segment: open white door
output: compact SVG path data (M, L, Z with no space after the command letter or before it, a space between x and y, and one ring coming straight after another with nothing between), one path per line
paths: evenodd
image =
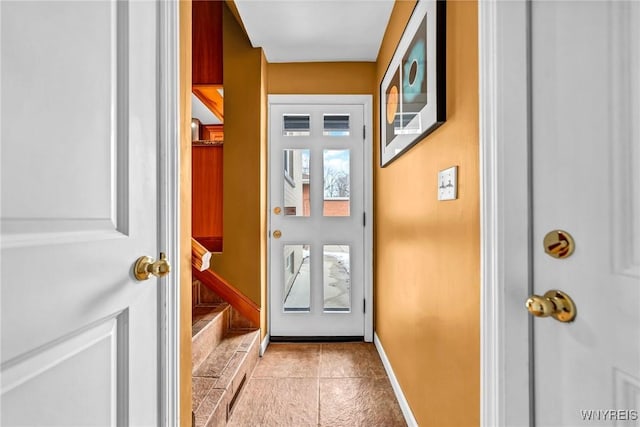
M497 2L481 6L481 43L483 79L484 252L483 323L483 426L518 426L638 425L640 421L640 114L640 4L636 2L545 2ZM528 315L524 303L531 294L541 297L549 290L558 290L570 295L578 311L570 324ZM576 244L571 256L556 258L545 252L544 236L555 230L562 230L561 245L569 233ZM555 300L537 306L553 310L559 306Z
M533 293L540 295L553 288L568 294L576 304L577 316L572 323L561 323L551 318L534 320L534 352L535 419L538 426L599 425L640 425L640 67L640 3L634 1L592 2L556 2L534 1L531 12L532 51L531 59L533 210ZM545 253L542 243L546 234L556 229L566 230L575 240L575 252L567 258L555 258Z
M158 21L164 7L155 2L100 1L82 2L42 1L4 1L0 3L1 25L2 216L1 387L1 424L5 426L151 426L173 424L165 403L168 388L177 386L167 375L167 318L174 302L165 298L166 279L135 280L132 265L144 254L157 259L160 249L174 255L165 234L168 217L159 210L163 199L163 212L168 211L165 188L172 184L159 160L165 133L157 118L171 119L158 108L163 103L157 70L167 58L158 58L167 40L159 40ZM167 180L161 189L160 179Z

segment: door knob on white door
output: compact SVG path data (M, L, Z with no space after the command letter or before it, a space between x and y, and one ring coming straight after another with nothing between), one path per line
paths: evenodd
M549 290L543 296L533 295L528 298L525 304L528 311L533 315L537 317L552 317L561 322L570 322L574 320L576 315L576 306L572 299L564 292L556 290Z
M153 275L159 278L167 275L171 271L171 267L168 261L165 253L161 252L159 260L155 261L151 257L145 256L140 257L137 261L134 268L134 274L137 280L148 280L152 274Z

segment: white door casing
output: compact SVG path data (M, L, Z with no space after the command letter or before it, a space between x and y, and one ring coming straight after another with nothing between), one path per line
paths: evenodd
M177 2L107 2L4 2L0 5L2 60L2 286L1 425L176 425L178 417L177 238ZM137 282L132 275L132 265L141 254L157 258L161 250L174 260L172 273L167 278Z
M269 330L270 336L364 336L365 340L372 340L371 241L371 136L363 133L363 125L370 129L371 98L366 96L303 95L299 96L269 95L269 201L270 236L269 257L270 272L269 291L270 322ZM344 150L350 150L348 158L351 192L348 200L325 201L326 192L323 184L324 164L334 154L345 154ZM347 260L350 283L348 309L333 307L335 311L325 310L324 292L333 291L323 284L325 279L333 282L334 273L329 273L329 268L341 268L343 253L348 251ZM310 135L283 135L283 116L292 114L310 114ZM349 135L323 136L324 114L349 114ZM350 207L349 216L324 216L324 203L347 203ZM302 200L301 182L309 189L310 203L304 207ZM300 283L310 283L310 294L298 293ZM310 175L301 176L302 163L309 167ZM306 295L308 300L295 302L295 296ZM274 238L273 234L278 229L282 234L281 238ZM368 225L363 224L363 215L366 211ZM277 206L282 210L279 215L273 211ZM306 218L301 215L302 208L305 212Z
M524 302L530 294L530 277L529 176L528 54L528 2L524 0L515 1L487 0L478 3L479 27L480 154L481 250L481 426L486 427L528 426L531 402L529 386L529 352L528 337L531 320L524 307Z
M481 127L483 193L482 422L484 426L539 425L611 425L614 416L621 425L636 425L640 390L640 320L637 309L640 302L639 248L640 186L640 134L637 122L640 100L638 28L640 9L635 2L497 2L480 3ZM551 288L566 291L576 302L578 314L573 324L563 324L551 319L522 318L523 303L528 293L542 294ZM569 259L556 260L543 253L542 239L547 232L560 227L573 234L577 249ZM533 372L532 381L535 399L530 395L529 372ZM534 337L531 356L525 337Z

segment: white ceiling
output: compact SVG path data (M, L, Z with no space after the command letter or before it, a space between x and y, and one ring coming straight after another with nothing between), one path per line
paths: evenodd
M375 61L395 0L234 0L253 47L262 47L269 63L285 62Z

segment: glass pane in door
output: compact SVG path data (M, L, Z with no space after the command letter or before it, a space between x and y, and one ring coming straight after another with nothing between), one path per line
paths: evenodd
M310 312L310 245L284 245L283 253L284 257L284 297L283 306L285 312Z
M324 187L323 216L350 216L350 149L344 149L342 150L323 150Z
M283 136L310 136L310 114L285 114L283 117Z
M350 247L347 245L324 245L323 280L324 312L351 312L351 291L350 268Z
M350 116L349 114L323 114L323 136L350 136L350 126L349 122Z
M283 171L284 175L283 184L283 212L285 216L310 216L310 181L309 168L310 154L308 149L283 149Z

